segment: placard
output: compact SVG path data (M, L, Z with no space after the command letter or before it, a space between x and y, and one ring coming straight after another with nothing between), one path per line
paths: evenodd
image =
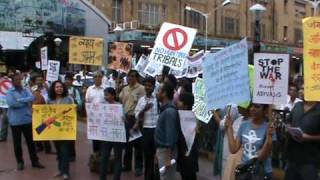
M84 37L76 36L72 36L71 38L70 36L69 49L69 63L72 64L92 65L101 66L103 63L103 54L104 40L101 38Z
M111 43L109 50L108 68L111 69L127 73L130 71L131 67L132 56L133 50L133 44L131 43L117 42L113 42L115 43Z
M77 124L77 119L76 104L66 104L64 105L33 105L32 121L33 137L33 141L59 140L76 140Z
M254 53L254 68L255 72L254 74L255 78L254 83L255 81L253 96L253 103L264 104L270 104L279 105L287 103L288 87L289 69L289 54L281 54L259 53Z
M51 60L49 60L48 63L48 69L46 75L46 80L50 82L53 82L59 79L60 63L59 61Z
M149 61L149 62L144 71L144 73L150 76L155 77L157 75L158 75L162 74L163 66L163 65L158 63L154 61Z
M138 62L135 67L135 70L139 73L141 77L145 78L146 77L146 73L145 75L144 71L149 62L148 57L144 55L140 55L142 56L140 57Z
M189 155L192 149L192 145L193 146L196 134L196 129L197 125L196 118L193 112L191 111L185 111L179 110L179 114L181 127L182 132L185 138L186 143L188 151L186 152L186 156L190 156Z
M6 78L1 78L0 81L0 107L3 108L8 108L8 105L6 99L7 91L12 87L12 83L10 79Z
M304 36L303 34L304 39L303 44L304 42L304 53L303 51L304 56L303 60L304 66L304 97L306 101L320 101L320 60L319 62L320 56L320 17L311 17L303 19L303 30Z
M155 42L155 46L153 48L149 58L150 61L154 61L161 64L169 67L176 70L182 70L186 59L192 46L197 30L195 29L175 24L165 22L162 25Z
M245 39L237 43L225 48L222 50L215 53L206 55L205 59L202 66L203 68L203 76L205 84L207 97L207 106L209 110L224 108L228 104L237 104L249 101L250 99L249 77L248 66L248 49L247 40Z
M41 61L41 70L47 70L48 62L48 50L47 46L43 47L40 49L41 53L40 51Z
M197 119L205 123L208 123L211 119L213 115L211 111L208 110L207 105L207 100L206 91L205 87L204 80L198 77L193 85L193 92L195 100L195 102L192 111L194 112Z
M126 137L125 124L123 118L124 114L123 113L123 108L121 104L112 104L92 103L86 103L87 121L87 129L88 139L95 140L107 141L112 142L126 142Z

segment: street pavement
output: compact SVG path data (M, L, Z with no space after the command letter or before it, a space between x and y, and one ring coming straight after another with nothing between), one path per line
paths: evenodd
M52 177L57 173L57 168L56 155L48 155L43 152L38 153L39 159L40 157L40 162L47 167L44 169L32 169L28 154L26 145L23 140L23 146L25 165L25 171L16 171L16 163L15 161L11 134L9 134L7 142L0 142L0 180L39 180L56 179ZM88 164L88 159L90 155L92 146L86 136L86 127L85 123L81 122L78 125L78 132L76 144L77 158L75 162L71 163L70 172L70 176L72 180L94 180L98 179L98 175L89 172ZM198 174L198 180L212 180L219 179L212 176L213 163L205 158L200 158L199 161L200 171ZM133 175L135 173L129 172L127 173L123 173L121 179L126 180L142 180L143 176L138 178ZM112 179L111 175L108 179Z

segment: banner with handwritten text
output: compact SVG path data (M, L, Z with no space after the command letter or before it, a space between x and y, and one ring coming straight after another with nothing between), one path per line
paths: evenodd
M209 110L217 109L222 108L228 104L237 104L249 101L250 99L249 77L248 64L248 49L247 40L245 39L237 43L232 45L216 53L212 54L211 53L206 56L202 65L203 69L203 77L207 93L207 105Z
M304 47L304 61L303 59L304 67L304 84L305 100L308 101L320 101L320 17L311 17L303 19Z
M87 119L87 129L88 139L95 140L99 140L113 142L126 142L126 135L125 126L123 118L123 108L121 104L112 104L92 103L86 103Z
M115 43L111 43L109 47L109 51L108 68L111 69L119 71L128 73L131 68L132 55L133 51L133 44L129 43L119 42L113 42Z
M192 111L194 112L197 119L205 123L208 123L211 119L213 115L208 109L207 106L207 100L206 91L205 87L204 80L200 78L197 78L193 86L193 92L195 100L195 102Z
M71 104L69 105L33 105L32 123L33 135L33 141L56 140L76 140L77 124L77 120L76 105Z
M104 40L101 38L84 37L72 36L71 38L70 36L69 49L69 64L73 64L94 65L101 66L103 62L103 58L104 56L103 54Z

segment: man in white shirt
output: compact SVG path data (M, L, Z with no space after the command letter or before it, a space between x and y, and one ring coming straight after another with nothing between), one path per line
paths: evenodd
M298 90L296 86L295 85L291 85L289 86L289 90L288 94L289 93L287 97L287 103L285 104L280 105L275 107L275 109L282 110L286 110L291 111L297 103L302 101L302 100L298 98Z
M102 86L102 82L103 74L100 72L95 72L94 75L94 85L90 86L87 90L85 98L85 102L88 103L105 103L104 93L104 89ZM93 152L96 153L100 151L100 142L96 140L93 140Z
M140 123L143 127L143 137L144 161L145 171L144 180L153 180L155 176L154 173L155 171L154 166L154 162L155 154L156 150L154 137L154 133L157 123L159 111L158 108L158 103L156 97L153 92L155 88L155 79L152 77L147 77L144 84L145 90L146 95L140 98L137 105L135 109L135 116L137 120L134 129L138 129Z

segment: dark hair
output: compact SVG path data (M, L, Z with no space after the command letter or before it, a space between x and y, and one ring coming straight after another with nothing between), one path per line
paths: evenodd
M192 108L194 104L194 98L193 94L189 92L185 92L185 93L180 94L179 99L186 107L187 105L187 109L189 110L192 110Z
M107 93L115 97L116 99L116 92L114 88L110 87L109 87L104 90L105 95Z
M297 90L299 90L298 86L297 85L293 83L289 83L289 88L293 87Z
M63 90L62 97L67 97L68 95L68 90L63 82L59 80L55 81L54 81L50 87L48 94L48 95L51 100L55 100L56 98L55 87L57 83L58 83L62 84Z
M173 74L169 74L165 76L165 78L169 78L168 79L176 89L177 84L177 80L175 76Z
M150 76L149 76L145 78L144 83L144 84L147 83L151 83L154 87L155 85L155 78L154 78Z
M181 82L181 86L185 91L186 92L192 93L192 83L187 79L182 79Z
M139 79L139 75L137 71L135 70L131 70L128 72L128 76L131 76L134 72L135 77L138 79Z
M67 80L73 80L73 78L72 74L68 74L65 76L65 80L69 79Z
M163 83L163 85L161 91L165 93L168 99L172 100L174 95L175 89L174 85L170 82L167 82Z
M21 73L16 73L11 76L9 77L13 80L11 81L14 81L16 77L21 76Z

